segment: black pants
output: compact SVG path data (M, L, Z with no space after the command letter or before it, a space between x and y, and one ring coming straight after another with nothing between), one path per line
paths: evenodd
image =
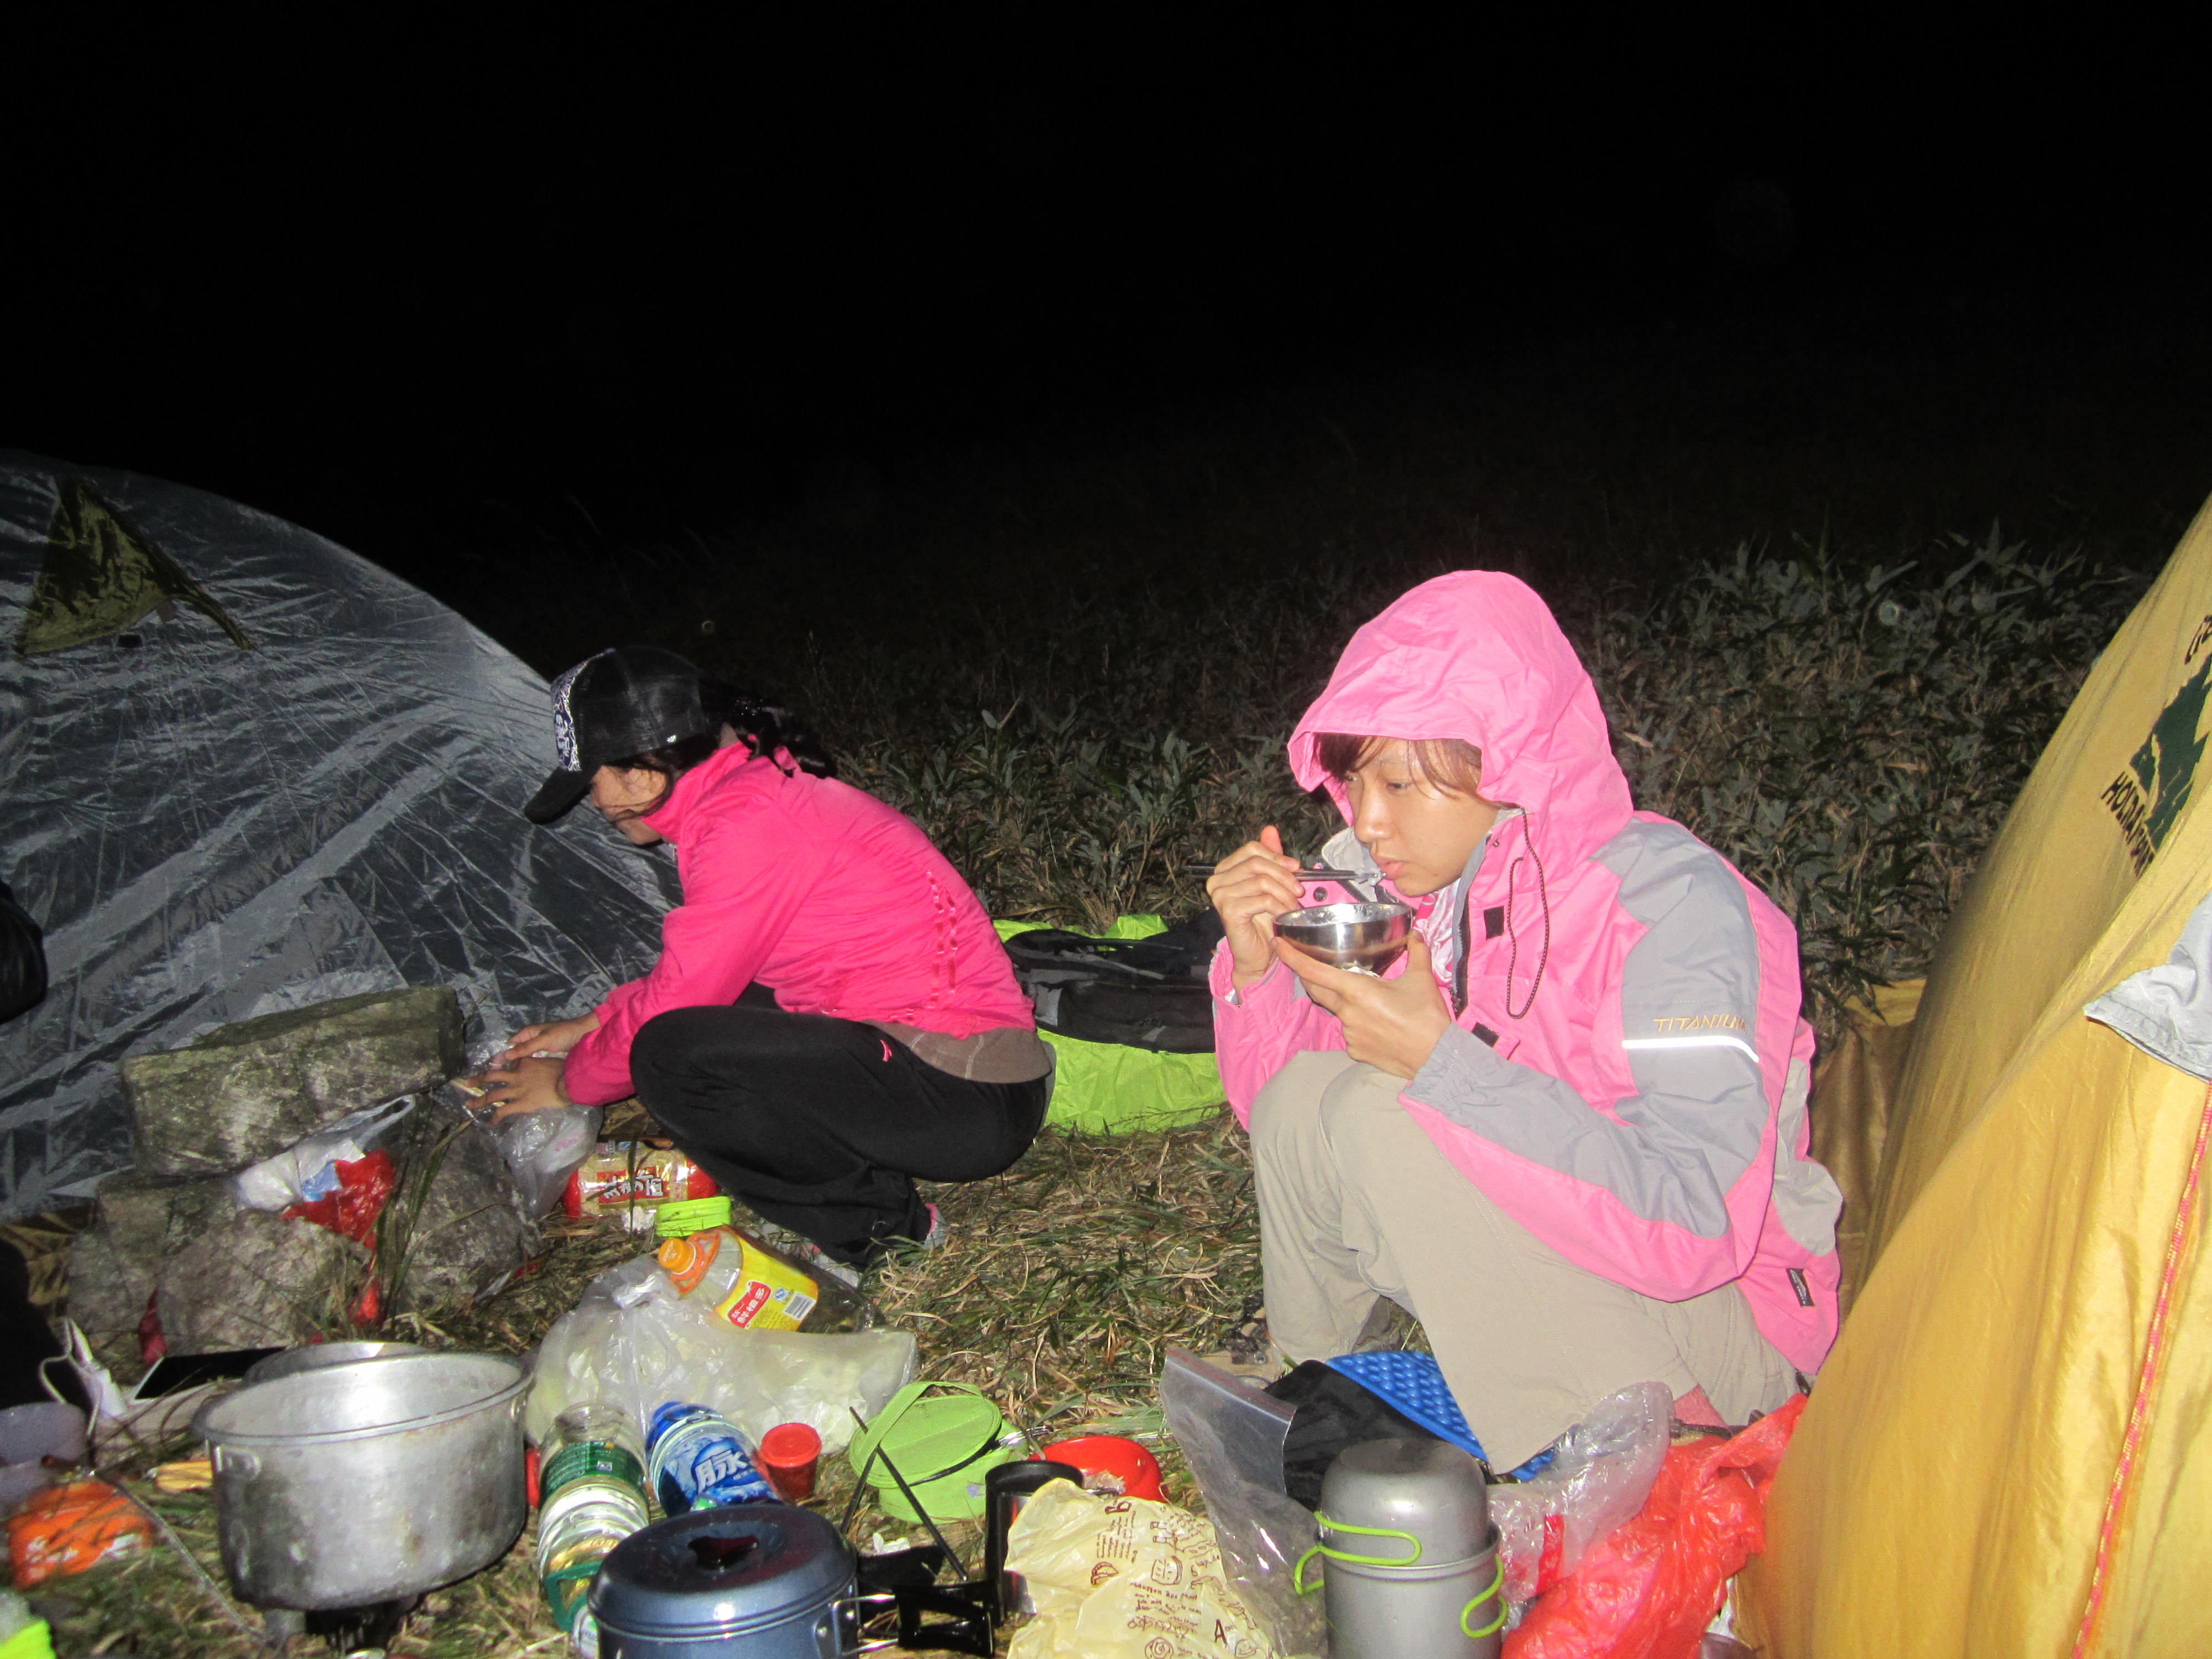
M765 1218L812 1240L836 1258L858 1264L873 1258L890 1239L922 1239L928 1223L913 1178L949 1182L979 1179L1006 1170L1028 1148L1042 1124L1049 1093L1049 1079L1009 1085L968 1081L932 1066L872 1026L825 1016L791 1014L750 992L737 1006L671 1010L646 1023L634 1040L629 1065L639 1099L667 1133L726 1191Z

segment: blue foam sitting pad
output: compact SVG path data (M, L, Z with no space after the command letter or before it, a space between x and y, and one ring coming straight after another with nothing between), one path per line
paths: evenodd
M1419 1352L1382 1351L1357 1352L1333 1358L1325 1363L1378 1396L1415 1423L1487 1462L1486 1455L1466 1420L1433 1356ZM1553 1462L1556 1452L1548 1447L1509 1474L1510 1479L1526 1480Z

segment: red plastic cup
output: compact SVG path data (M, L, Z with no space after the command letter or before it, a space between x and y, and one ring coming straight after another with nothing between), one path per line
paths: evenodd
M799 1504L813 1495L822 1445L817 1431L802 1422L780 1424L765 1431L757 1448L760 1470L786 1503Z
M1047 1446L1039 1455L1041 1460L1070 1464L1085 1471L1086 1488L1097 1489L1089 1477L1103 1475L1118 1483L1122 1495L1152 1501L1164 1501L1159 1466L1152 1454L1139 1443L1121 1437L1094 1434Z

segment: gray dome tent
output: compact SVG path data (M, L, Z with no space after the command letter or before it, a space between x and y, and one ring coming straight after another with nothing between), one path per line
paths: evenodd
M532 830L520 809L554 764L546 684L526 665L438 602L370 562L303 530L230 501L149 478L0 453L0 878L45 930L51 987L42 1004L0 1026L0 1219L67 1202L131 1158L116 1063L126 1055L178 1047L222 1024L359 992L446 984L459 994L471 1043L535 1019L579 1011L650 963L674 872L662 858L640 854L586 814L554 830Z

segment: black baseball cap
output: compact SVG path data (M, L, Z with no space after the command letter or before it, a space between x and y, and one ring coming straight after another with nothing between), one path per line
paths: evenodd
M599 767L657 750L686 738L708 734L717 729L702 706L697 668L674 653L652 647L610 648L569 669L554 682L551 690L559 769L552 773L524 811L532 823L550 823L564 814L586 793Z

